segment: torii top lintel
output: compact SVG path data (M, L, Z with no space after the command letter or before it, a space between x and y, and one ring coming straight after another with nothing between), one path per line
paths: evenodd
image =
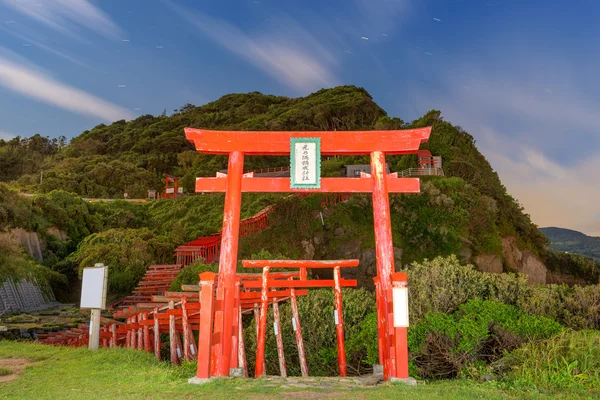
M290 138L315 137L321 138L321 155L362 155L377 151L390 155L416 153L420 145L428 140L431 131L431 127L415 129L399 130L349 131L219 131L189 128L185 128L186 138L195 145L197 151L209 154L226 154L236 151L240 151L247 155L261 155L284 156L290 154Z

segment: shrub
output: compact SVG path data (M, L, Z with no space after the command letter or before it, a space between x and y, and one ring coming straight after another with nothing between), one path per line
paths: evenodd
M309 374L313 376L332 376L338 374L337 355L337 343L334 319L334 300L333 291L328 289L309 290L309 294L298 298L298 307ZM361 336L362 323L369 314L375 312L375 299L372 293L362 289L343 289L343 314L346 338L353 338ZM289 375L300 375L300 369L295 336L291 320L291 305L287 302L280 305L280 311L286 363ZM273 325L273 314L270 308L268 318L265 351L266 374L279 374L279 369ZM254 355L256 351L256 332L254 318L245 320L244 334L248 365L250 369L254 369L255 363ZM364 363L367 356L365 349L355 349L347 352L347 366L349 374L360 374L366 372L371 366ZM377 342L376 334L372 339ZM349 344L353 339L348 339Z
M178 275L172 283L170 289L173 291L181 291L181 285L184 284L195 285L199 283L199 274L209 271L212 272L218 272L218 265L214 264L204 264L201 260L197 260L192 263L186 266L180 271Z
M408 337L411 356L418 370L419 375L426 378L456 377L463 370L479 361L492 362L501 357L504 353L517 347L523 342L548 338L560 332L562 328L558 323L545 317L529 316L514 306L492 301L473 300L461 306L457 312L451 315L437 312L427 313L422 321L410 328Z
M600 389L600 332L594 331L574 331L568 330L545 341L528 343L498 361L495 366L497 371L507 375L501 384L518 389L529 388L548 390L564 389L588 391Z

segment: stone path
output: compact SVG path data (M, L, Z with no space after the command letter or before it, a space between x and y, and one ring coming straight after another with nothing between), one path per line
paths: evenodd
M367 375L354 377L292 377L284 378L277 376L269 376L262 379L265 387L271 387L285 389L301 388L330 389L374 388L379 383L383 381L383 376Z

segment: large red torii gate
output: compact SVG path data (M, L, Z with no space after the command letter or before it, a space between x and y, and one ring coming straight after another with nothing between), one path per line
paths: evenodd
M219 278L217 291L222 293L223 299L222 315L215 317L216 330L224 340L220 340L221 346L214 355L217 376L229 376L232 345L235 295L236 287L236 273L242 192L313 192L372 193L376 251L378 312L380 356L385 378L393 376L395 356L391 336L393 331L390 300L392 284L391 275L394 271L394 261L388 193L420 193L420 182L418 178L398 178L396 174L386 175L385 155L412 154L417 152L421 144L427 141L431 131L431 127L408 130L279 132L273 131L217 131L189 128L185 128L186 138L195 145L196 150L202 153L229 155L227 176L196 179L196 192L226 192L219 269ZM254 178L243 173L245 155L280 156L290 155L290 143L292 138L319 138L321 155L370 155L371 173L358 178L321 178L319 188L303 189L290 189L290 178ZM407 356L402 360L396 360L407 373ZM405 333L402 340L406 346Z

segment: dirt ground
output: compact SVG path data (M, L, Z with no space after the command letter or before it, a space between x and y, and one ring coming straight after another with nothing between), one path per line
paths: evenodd
M26 366L32 364L33 362L29 360L21 358L11 358L7 359L0 359L0 367L7 368L13 372L12 375L0 376L0 384L6 382L11 381L18 378L20 373L24 370Z

